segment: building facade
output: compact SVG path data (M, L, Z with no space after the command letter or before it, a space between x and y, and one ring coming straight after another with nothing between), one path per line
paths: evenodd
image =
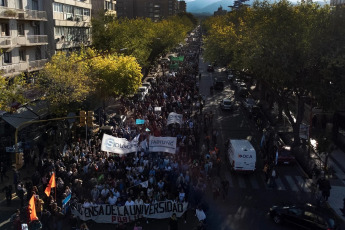
M48 57L53 56L58 51L69 51L78 49L82 46L87 46L91 45L91 11L92 9L91 0L43 0L43 7L47 14L47 22L45 25L48 37Z
M116 9L116 0L91 0L92 8L91 14L93 18L103 14L116 16L116 12L115 7Z
M23 73L33 72L42 69L44 65L47 61L46 56L46 49L48 42L48 38L44 31L44 25L47 20L47 15L43 8L43 0L0 0L0 28L1 32L0 41L0 49L2 49L0 69L1 69L1 76L11 78Z
M186 11L186 9L187 5L185 1L178 1L178 12L181 13L185 13Z
M117 0L116 5L116 11L119 18L124 17L132 19L133 18L149 18L153 20L153 21L157 21L174 15L178 13L179 5L177 0Z

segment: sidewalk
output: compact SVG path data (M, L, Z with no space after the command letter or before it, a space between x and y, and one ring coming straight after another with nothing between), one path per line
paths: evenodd
M345 217L339 208L344 208L345 190L345 153L339 149L335 149L334 151L329 154L328 164L331 172L333 172L329 179L331 183L332 188L330 192L330 196L327 202L329 206L333 211L341 220L345 221ZM301 167L310 178L311 174L311 171L314 165L320 165L320 157L312 149L309 154L307 148L300 148L296 154L296 158ZM279 123L276 118L276 114L273 113L271 109L266 106L263 106L263 111L266 117L274 127L277 130L285 130L289 124L283 121ZM291 144L293 139L292 134L287 128L287 131L280 133L281 137L286 144ZM256 101L259 97L260 92L252 88L252 95ZM267 105L267 101L260 100L263 105Z

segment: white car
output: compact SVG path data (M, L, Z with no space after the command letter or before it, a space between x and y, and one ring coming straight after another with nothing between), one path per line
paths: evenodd
M221 100L220 106L222 110L232 110L233 108L234 101L233 98L223 98L225 99Z
M148 88L146 86L142 86L138 88L138 92L142 93L145 97L148 93Z

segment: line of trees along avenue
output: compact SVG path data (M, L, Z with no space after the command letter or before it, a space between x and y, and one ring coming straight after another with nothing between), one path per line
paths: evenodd
M252 7L244 7L239 10L233 11L223 16L212 17L206 20L203 25L206 32L204 41L205 45L204 57L210 61L215 61L232 69L239 70L268 85L275 95L280 111L284 111L293 127L295 145L299 145L299 128L303 119L305 102L308 97L312 97L320 105L326 109L334 109L345 103L345 7L338 7L322 6L308 1L294 5L284 0L272 4L267 1L260 2L256 1ZM292 114L288 98L297 98L297 103L295 120Z
M70 52L58 52L35 78L35 85L27 85L20 78L11 84L7 79L0 77L0 89L5 89L0 92L0 110L10 111L10 105L14 102L25 103L24 93L27 88L35 87L36 91L40 92L41 99L49 101L51 112L58 115L66 115L68 111L75 111L81 108L86 109L93 109L94 105L113 97L130 95L136 92L142 81L142 68L148 69L160 55L176 47L179 43L183 43L186 36L196 25L198 21L190 14L185 13L153 23L150 19L119 19L108 16L103 16L92 20L93 34L93 43L92 48L82 47L80 51Z

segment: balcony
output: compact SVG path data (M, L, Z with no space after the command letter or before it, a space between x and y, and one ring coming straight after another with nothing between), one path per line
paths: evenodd
M42 59L40 60L30 61L28 67L27 71L30 72L39 70L43 68L44 66L48 61L48 59Z
M11 8L4 7L0 7L0 18L9 19L13 19L32 20L38 20L47 21L47 16L45 11L27 10Z
M28 62L14 63L1 66L0 69L1 75L4 77L10 77L18 75L22 73L23 72L30 72L39 70L43 68L46 63L47 63L48 59L43 59L39 60L31 61Z
M46 35L26 35L28 36L18 37L16 38L17 42L18 45L25 46L45 45L49 44L48 43L48 36Z
M12 42L12 38L10 37L0 37L0 48L8 48L12 47L13 43Z

